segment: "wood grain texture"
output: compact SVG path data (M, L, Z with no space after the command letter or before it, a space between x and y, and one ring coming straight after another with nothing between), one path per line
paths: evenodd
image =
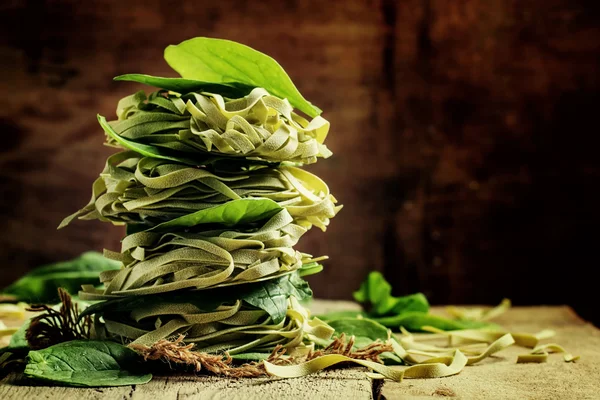
M372 390L371 381L366 375L364 370L351 368L326 371L308 377L293 379L272 379L266 378L244 379L231 379L193 375L157 376L149 384L141 385L88 389L52 386L33 386L30 381L19 375L12 375L0 383L0 395L3 400L40 399L55 399L74 400L83 398L96 400L109 399L142 400L155 398L159 395L162 400L178 400L182 399L195 400L254 400L309 399L339 400L341 395L345 399L367 400L372 399Z
M517 356L527 353L527 349L515 347L508 348L498 353L493 357L471 366L466 367L460 374L442 379L408 379L401 383L386 382L381 393L389 400L414 400L444 396L462 399L526 399L537 400L570 398L585 399L598 399L597 383L600 379L600 331L591 324L584 321L568 307L562 306L552 307L525 307L513 308L496 321L508 330L515 332L538 332L545 329L553 329L557 335L547 342L559 343L575 355L580 355L581 359L574 363L565 363L561 354L550 355L546 363L538 364L516 364Z
M400 383L386 381L380 391L386 399L418 399L448 396L464 399L506 399L525 398L534 400L563 398L592 399L597 398L597 383L600 378L600 330L583 320L568 306L546 307L513 307L495 321L510 331L534 333L546 329L553 329L557 336L550 341L559 343L574 355L580 355L581 359L575 363L565 363L560 354L550 355L548 362L541 364L515 364L517 356L526 352L523 348L511 347L475 365L466 367L459 375L435 379L406 379ZM162 399L300 399L372 399L372 382L366 377L364 369L347 368L329 370L309 377L293 379L226 379L203 376L179 375L155 377L149 384L111 388L92 388L88 389L42 386L34 386L32 382L13 374L0 382L0 398L4 400L37 399L140 399L154 398L159 394ZM358 304L346 301L329 301L315 300L310 307L314 314L335 311L360 309ZM443 315L443 307L435 307L431 312Z
M600 10L596 2L581 0L488 1L386 0L253 2L226 0L217 2L121 1L28 0L3 2L0 15L1 90L0 115L3 143L0 152L0 212L3 222L0 234L1 286L33 266L74 256L87 249L116 248L123 231L106 224L80 221L64 231L54 231L61 218L87 202L91 184L111 150L102 147L103 136L94 114L113 115L118 99L138 89L136 84L111 82L112 76L132 72L173 75L161 57L164 47L198 35L237 40L272 55L284 66L305 96L323 109L333 127L327 142L335 156L310 168L329 183L333 193L345 206L326 234L311 231L299 246L307 252L332 256L326 270L310 282L321 297L348 298L369 270L384 270L399 294L422 290L435 303L493 303L507 295L518 303L569 303L588 318L599 318L586 299L592 283L584 277L593 265L596 227L600 221L598 180L596 103L599 99Z

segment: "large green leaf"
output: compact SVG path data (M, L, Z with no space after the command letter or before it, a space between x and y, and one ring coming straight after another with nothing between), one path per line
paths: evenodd
M98 252L87 252L72 260L61 262L40 267L30 272L3 290L3 293L14 295L21 301L32 303L54 303L58 301L57 289L61 287L71 294L77 293L81 286L85 284L97 284L99 274L104 271L115 270L121 268L121 263L116 261L105 258Z
M290 78L281 66L272 58L247 46L228 40L198 37L183 42L177 45L168 46L165 50L164 56L169 65L184 78L207 82L231 84L235 82L251 86L264 88L272 94L282 98L287 98L293 106L312 117L319 115L322 111L306 100L297 89Z
M195 226L201 224L215 223L227 225L235 225L254 222L272 217L283 208L275 201L265 198L245 198L243 199L233 200L217 206L201 210L160 224L150 229L150 231L168 231L174 228L189 227Z
M107 341L73 341L55 345L42 350L29 352L27 365L24 372L26 376L36 379L69 386L86 387L97 387L145 384L151 380L152 374L142 372L141 358L136 352L120 344Z
M490 327L490 323L461 319L450 319L435 315L429 313L429 304L426 297L421 293L398 297L391 296L392 287L379 272L371 272L361 285L358 291L354 292L354 299L365 307L367 311L361 313L361 317L368 318L386 327L396 330L401 327L411 331L422 331L423 326L430 326L444 330L451 330ZM326 315L327 320L333 319L336 315Z
M220 84L218 83L205 82L193 79L177 78L156 77L143 74L125 74L114 78L115 81L127 81L136 82L175 92L182 94L186 94L192 92L206 92L219 94L226 97L235 98L242 97L250 93L253 87L237 83Z

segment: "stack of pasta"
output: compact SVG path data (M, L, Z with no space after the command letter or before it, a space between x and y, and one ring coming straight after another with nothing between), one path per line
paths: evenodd
M219 90L169 90L167 86L147 96L142 91L122 99L117 106L117 120L109 122L99 115L99 121L107 136L107 144L123 150L107 158L105 168L93 185L93 195L88 205L62 222L63 227L75 219L98 219L128 226L120 252L104 251L107 257L122 262L122 269L100 274L101 287L85 286L79 295L83 300L100 300L86 310L86 314L95 314L95 337L147 345L181 334L200 351L215 353L227 351L231 354L270 352L278 343L293 352L309 348L313 340L330 338L334 330L311 315L299 304L313 294L302 277L320 271L323 257L317 258L293 249L301 238L313 225L324 230L340 208L322 180L300 167L331 155L324 143L330 124L319 115L309 121L297 113L287 100L273 95L263 88L250 88L240 85L237 97Z

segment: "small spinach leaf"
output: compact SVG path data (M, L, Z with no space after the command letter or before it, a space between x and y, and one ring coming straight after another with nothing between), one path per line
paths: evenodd
M356 318L349 317L345 318L340 318L327 321L330 326L335 329L336 337L342 333L355 337L355 348L359 349L367 346L378 340L382 342L386 342L390 336L389 329L376 321L371 319L363 318ZM402 359L397 355L391 352L386 352L381 354L381 359L387 364L399 365L403 363ZM328 343L323 343L319 345L328 345L331 341Z
M321 110L306 100L297 89L290 78L281 66L272 58L247 46L232 41L202 37L197 37L178 44L169 46L165 49L164 56L168 64L184 78L209 82L231 84L235 82L254 87L262 87L272 94L282 98L287 98L293 106L312 117L319 115Z
M105 258L98 252L87 252L72 260L43 266L33 270L3 290L3 293L14 295L21 301L32 303L54 303L59 301L57 293L57 289L61 287L71 293L76 293L83 284L97 284L99 272L119 269L122 263Z
M253 306L265 310L273 319L276 324L284 320L287 312L287 299L292 295L300 301L304 299L312 297L312 291L307 282L300 278L296 272L276 280L272 280L266 281L256 288L242 295L243 300Z
M42 350L29 352L27 365L24 372L26 376L31 378L70 386L87 387L120 386L126 385L145 384L151 380L152 374L142 372L142 365L138 362L142 359L135 351L117 343L106 341L72 341L55 345Z
M186 94L192 92L204 92L220 94L225 97L233 98L237 98L245 96L250 93L253 87L237 83L217 83L205 82L193 79L175 78L158 77L142 74L125 74L114 78L115 81L127 81L136 82L175 92L182 94Z
M172 156L167 149L162 149L156 146L148 145L126 139L117 134L103 116L97 114L97 118L106 135L114 140L124 148L134 151L144 156L167 160L194 166L203 164L205 160L196 160L184 157Z
M431 326L445 331L465 329L474 329L478 328L489 327L490 323L480 321L460 320L454 320L423 312L407 312L399 315L376 318L373 319L385 326L395 329L402 327L410 331L415 332L422 331L422 327L427 326Z
M422 327L429 326L444 330L453 330L479 328L492 326L488 323L462 319L451 319L429 314L429 304L425 296L421 293L416 293L408 296L396 297L391 295L392 287L379 272L371 272L361 285L358 291L354 292L354 299L369 311L363 312L362 316L373 320L386 327L396 330L402 327L410 331L422 331ZM330 316L326 315L324 318L333 319L336 315Z
M337 335L338 334L344 333L349 336L356 336L356 346L360 348L365 346L376 340L386 341L388 338L388 333L389 329L377 322L369 319L345 318L333 320L327 322L331 327L335 329Z
M390 315L395 316L405 312L414 311L427 313L429 309L429 304L426 297L422 293L418 293L406 296L398 297L391 296L392 287L379 272L371 272L366 279L361 285L358 291L354 293L355 300L371 308L369 314L377 317Z
M236 360L249 362L253 361L258 362L265 360L266 360L272 355L269 353L242 353L238 354L234 354L230 355L232 359Z
M301 268L298 271L299 275L303 277L319 273L323 270L323 265L316 262L312 262L304 264L303 264Z
M233 200L217 206L205 209L167 221L148 230L151 231L168 231L174 228L189 227L195 226L200 224L215 223L230 225L234 225L253 222L270 218L283 208L275 201L265 198L242 198L244 199Z

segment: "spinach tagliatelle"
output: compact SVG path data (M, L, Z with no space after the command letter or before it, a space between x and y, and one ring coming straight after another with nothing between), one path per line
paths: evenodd
M307 229L293 223L292 218L284 208L261 226L244 230L219 229L215 230L190 230L182 232L161 233L145 231L132 234L123 239L121 253L105 252L105 256L124 262L122 270L105 272L99 276L105 286L104 290L86 289L80 294L87 300L136 295L156 294L191 288L202 289L236 283L251 282L275 277L298 269L305 263L309 263L314 260L292 248Z
M116 135L127 140L156 146L190 157L197 153L212 153L225 156L251 158L274 162L288 161L306 163L314 163L318 157L328 157L332 154L323 143L329 130L329 124L324 118L317 116L310 122L294 112L288 101L271 95L265 89L257 88L246 96L238 99L228 99L218 94L193 92L184 94L162 91L155 92L147 97L142 91L120 100L117 110L118 120L110 124ZM109 144L119 144L118 138L109 135Z
M93 185L91 200L85 207L65 219L59 227L64 227L75 219L107 221L128 226L120 251L105 250L105 257L121 263L121 269L100 272L98 285L84 285L79 295L82 300L97 302L84 312L94 317L94 338L147 346L181 335L200 352L222 354L269 353L280 345L290 354L306 354L319 342L327 341L335 331L328 324L310 315L299 302L313 295L302 276L320 271L322 257L315 258L294 249L300 238L313 226L324 230L341 208L324 181L300 167L332 155L324 143L330 125L287 83L285 89L252 87L247 80L239 83L130 75L138 81L158 85L158 90L147 96L143 91L126 97L118 103L115 122L97 116L109 144L123 150L108 157L103 171ZM296 113L287 98L274 97L273 93L289 93L293 102L299 101L313 117L311 121Z
M308 228L313 224L324 230L341 207L335 205L336 200L329 192L327 185L318 177L297 167L283 166L276 168L263 167L252 170L235 173L217 172L207 168L198 168L149 157L143 157L132 151L128 151L115 154L109 157L103 172L93 185L93 197L88 205L63 221L64 226L74 218L107 220L119 223L137 224L142 223L150 225L162 222L233 200L244 198L260 198L271 199L287 209L297 223Z
M119 302L107 305L98 310L91 310L104 318L96 318L95 329L98 337L114 339L149 346L162 339L170 337L177 333L186 335L186 341L195 344L199 351L214 353L227 351L231 354L249 352L270 353L274 347L279 344L293 352L310 348L305 339L311 337L326 339L332 335L333 329L318 319L311 319L307 310L302 307L294 296L285 299L285 313L281 316L269 309L265 310L248 304L254 300L247 293L242 295L243 299L221 303L222 299L199 296L182 295L164 298L159 301L148 299L136 299L132 302ZM300 297L311 294L300 291Z

